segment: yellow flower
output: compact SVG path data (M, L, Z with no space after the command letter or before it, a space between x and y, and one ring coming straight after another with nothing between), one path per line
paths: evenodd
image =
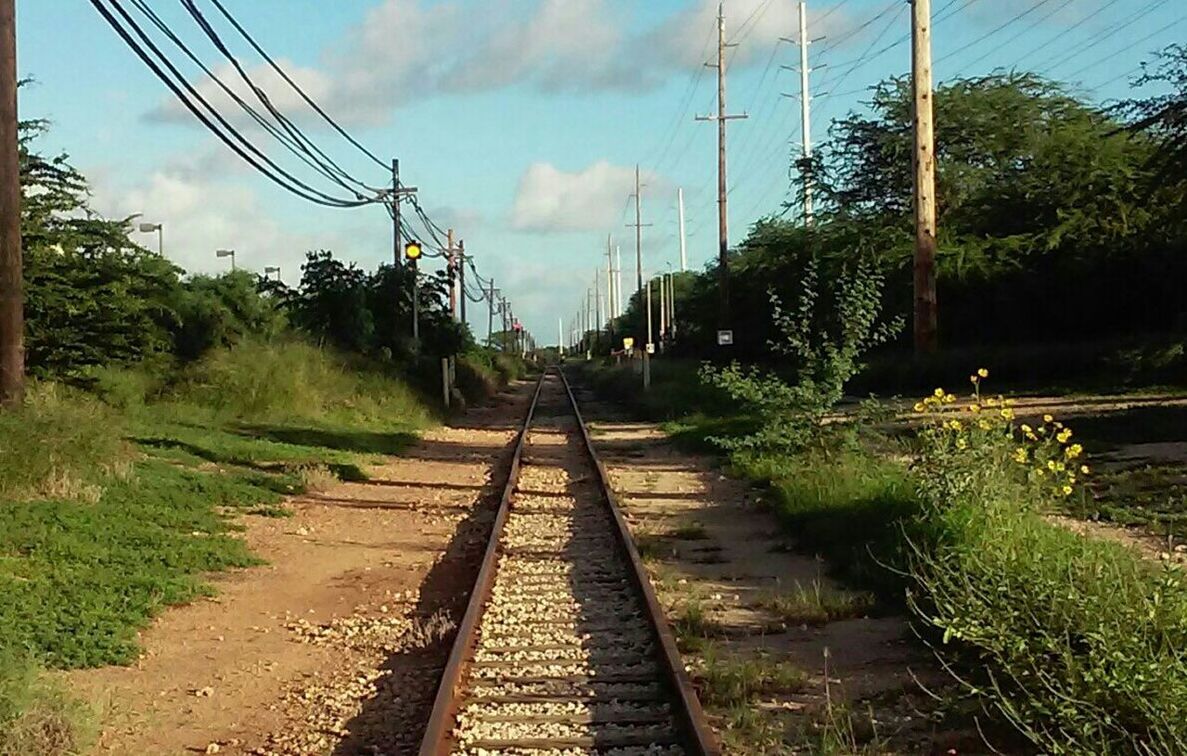
M923 412L926 407L922 402L919 402L914 405L914 412Z
M1072 431L1069 429L1063 429L1057 436L1057 440L1061 443L1067 443L1070 439L1072 435Z
M956 447L961 450L965 450L967 447L967 441L962 437L957 439L956 443Z
M1027 462L1028 458L1028 453L1027 449L1023 447L1016 448L1014 455L1014 460L1019 463L1023 463Z
M1062 489L1062 493L1066 496L1070 496L1073 492L1073 488L1069 485L1065 485Z
M1041 468L1036 468L1035 471L1037 475L1037 476L1042 477L1045 475L1045 471Z
M1056 462L1054 465L1054 470L1058 472L1062 472L1066 470L1065 464L1061 462Z
M1000 413L1003 418L1007 420L1011 420L1014 419L1015 415L1014 411L1008 407L1001 410Z
M932 394L937 398L941 398L946 394L942 388L936 388Z
M1082 465L1080 469L1081 473L1085 475L1088 475L1091 471L1089 466L1087 465Z
M957 432L961 431L963 427L960 421L954 419L949 422L948 425L952 430Z
M989 378L989 372L986 368L982 368L977 371L977 375L981 378Z
M976 375L970 375L969 379L971 383L976 384L978 383L979 379Z
M990 397L985 400L985 405L988 407L995 407L998 403L996 399Z
M1080 456L1083 451L1083 447L1079 444L1073 444L1065 449L1065 456L1069 459L1074 459Z
M946 403L954 403L956 400L956 396L951 394L944 395L943 402Z
M981 408L979 404L973 404L969 405L968 409L970 412L975 414L980 412Z
M1056 469L1056 464L1053 460L1049 460L1047 463L1047 468L1052 471L1054 472Z
M988 430L992 427L990 422L983 419L978 421L978 425L980 429L984 430Z
M1025 434L1032 434L1032 429L1030 425L1026 424L1022 424L1020 427L1021 431Z
M1045 423L1049 423L1053 422L1054 418L1051 414L1046 414L1042 417Z
M1031 441L1038 441L1038 437L1035 433L1031 432L1026 434L1025 434L1027 439Z

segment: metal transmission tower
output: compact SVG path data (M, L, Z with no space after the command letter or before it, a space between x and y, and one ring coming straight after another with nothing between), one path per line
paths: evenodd
M728 261L728 207L726 127L727 121L748 118L747 114L729 115L726 111L726 65L725 52L728 47L734 46L726 43L725 30L724 2L719 4L718 23L718 51L716 63L706 63L706 67L716 67L718 83L718 111L716 115L696 116L697 121L716 121L718 126L718 204L719 250L720 328L728 330L730 322L729 278Z
M805 226L811 226L813 219L813 190L811 172L812 145L811 136L811 109L812 97L810 87L810 75L813 69L809 65L809 46L824 38L810 39L808 35L807 6L806 0L800 0L799 5L799 39L781 38L786 42L797 45L799 49L800 62L797 70L800 75L800 92L798 96L801 106L802 155L800 165L804 182L803 193L803 209ZM795 69L790 66L781 66L785 69ZM788 98L797 96L784 93Z
M938 347L938 314L935 261L937 248L932 68L931 53L931 0L911 0L913 13L912 26L912 75L914 114L914 148L913 152L916 235L914 266L914 344L917 353L933 353Z

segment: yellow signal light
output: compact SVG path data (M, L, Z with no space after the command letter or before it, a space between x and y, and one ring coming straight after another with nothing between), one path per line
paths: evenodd
M420 243L416 241L406 243L405 248L405 256L408 261L417 261L422 255L422 247Z

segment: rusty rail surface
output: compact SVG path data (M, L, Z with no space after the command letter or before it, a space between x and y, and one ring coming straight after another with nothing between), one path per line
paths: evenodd
M465 700L479 639L479 629L492 593L498 571L505 527L513 509L523 452L546 378L552 372L558 375L580 433L580 447L597 473L595 485L612 523L610 537L618 554L609 556L623 568L653 642L652 658L639 661L654 662L658 673L654 683L664 694L662 701L675 724L672 743L677 752L694 756L719 756L722 748L709 725L681 660L675 640L643 565L617 501L604 465L598 456L568 380L559 369L551 369L542 375L520 431L490 539L464 616L454 642L419 750L420 756L443 756L455 751L454 732L461 706ZM552 744L545 738L527 739L520 748L581 748L596 752L602 745L595 737L580 745L572 742Z

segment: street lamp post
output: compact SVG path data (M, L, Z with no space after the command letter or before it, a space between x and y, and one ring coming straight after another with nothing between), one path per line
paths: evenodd
M236 260L235 258L236 254L235 250L227 249L221 249L216 251L216 258L230 258L232 272L236 270Z
M156 232L158 235L158 254L163 256L163 223L151 223L143 222L139 224L139 231L142 233L149 233Z

